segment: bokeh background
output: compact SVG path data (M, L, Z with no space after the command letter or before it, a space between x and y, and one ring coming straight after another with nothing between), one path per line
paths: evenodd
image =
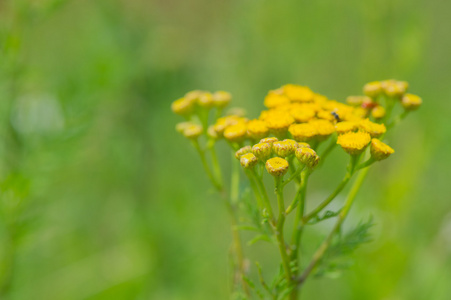
M0 199L1 207L0 240L2 299L228 299L230 273L228 259L230 236L227 214L208 182L195 152L173 128L180 119L170 113L170 103L191 89L226 90L234 95L234 105L244 107L252 118L258 115L265 93L286 83L307 85L317 92L342 101L349 95L361 93L361 87L368 81L394 78L409 81L412 92L423 96L424 106L387 137L397 153L372 169L348 221L351 226L372 215L376 221L372 230L373 240L356 251L354 265L338 277L309 281L303 294L306 299L422 299L448 300L451 294L451 200L450 192L451 148L451 34L451 2L438 0L302 1L231 0L227 1L189 0L28 0L2 0L0 4L1 53L0 58ZM311 197L326 194L344 173L345 155L338 150L312 180ZM223 165L227 171L229 155L224 146L221 151ZM253 254L260 252L259 243L245 249Z

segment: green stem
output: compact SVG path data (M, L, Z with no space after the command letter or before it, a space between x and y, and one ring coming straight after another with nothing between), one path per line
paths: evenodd
M260 190L261 194L262 194L265 207L271 222L272 224L274 221L274 215L269 198L268 194L261 178L259 177L254 168L254 169L250 170L254 177L258 187Z
M331 232L326 239L315 253L312 260L308 266L297 280L298 285L301 286L305 281L310 274L320 261L329 247L335 234L340 230L341 226L345 220L354 201L358 192L360 189L366 176L368 175L369 168L361 170L349 193L346 201L339 215L336 223Z
M282 264L285 271L287 281L290 285L292 281L292 274L290 266L290 260L288 256L287 250L284 238L285 209L283 191L282 181L282 177L275 177L275 190L277 198L279 213L275 233L278 243L279 249L281 256L282 260Z
M217 181L212 172L210 169L210 168L206 159L205 153L201 148L197 140L193 140L192 143L194 147L197 151L201 159L201 161L205 171L211 182L218 191L224 190L223 189L223 187L221 183Z

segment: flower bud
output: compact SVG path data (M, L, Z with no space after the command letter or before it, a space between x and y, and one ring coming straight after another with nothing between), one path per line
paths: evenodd
M264 138L260 140L260 143L265 143L270 144L271 148L273 144L273 143L279 140L275 137L267 137L269 138Z
M309 168L312 169L318 164L320 159L316 152L312 149L310 148L305 147L301 148L298 148L295 153L298 160L303 164Z
M359 124L359 128L360 128L364 131L368 132L371 136L372 137L378 137L385 133L386 132L386 128L384 124L380 124L372 122L368 119L364 119L366 120L362 120Z
M285 175L289 168L289 166L288 162L284 159L279 157L268 159L265 165L266 167L267 172L273 176L278 177Z
M371 142L370 151L373 158L378 161L388 158L390 155L394 153L394 151L391 147L386 144L375 138L373 138Z
M290 143L293 147L294 150L298 148L299 147L298 143L294 140L290 139L285 139L282 141Z
M250 146L246 146L241 148L237 151L236 151L235 156L238 160L239 159L245 154L250 153L252 152L252 148Z
M419 96L411 94L406 94L402 99L401 103L405 110L409 110L409 111L418 109L421 104L422 104L422 100Z
M207 130L207 134L210 138L214 139L218 139L219 137L218 133L215 130L215 129L214 125L210 125L212 126L209 126Z
M278 141L273 143L273 150L276 155L282 157L287 157L294 153L294 149L295 151L294 145L287 141Z
M379 120L385 117L386 111L384 107L379 105L372 109L371 113L373 117L374 118Z
M207 108L207 109L211 108L215 105L212 94L208 92L204 92L206 93L202 93L197 100L197 102L200 107Z
M225 107L230 103L231 99L231 94L227 92L223 91L218 91L213 94L213 101L215 106L220 108L224 108Z
M192 124L192 122L181 122L176 124L176 131L183 134L184 130Z
M193 102L190 100L186 98L180 98L172 103L171 108L174 113L179 115L186 116L190 115L193 111Z
M270 157L272 153L272 148L271 144L267 143L260 143L258 144L257 144L252 147L252 152L259 160L264 161Z
M374 82L370 82L364 85L363 90L364 94L374 99L375 98L379 96L382 92L382 87L380 82L378 81L372 81Z
M258 162L258 160L256 156L252 153L246 153L240 157L240 163L242 167L247 168L253 168Z
M298 147L296 148L311 148L311 147L308 143L301 142L297 143Z
M337 142L345 151L351 155L357 155L362 153L371 141L371 137L369 133L360 131L358 132L348 132L344 134L338 136Z
M186 127L183 132L184 136L190 139L196 139L202 134L203 130L202 126L192 123Z

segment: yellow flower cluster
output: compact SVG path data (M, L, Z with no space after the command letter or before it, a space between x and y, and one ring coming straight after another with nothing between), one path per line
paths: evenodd
M399 101L406 111L416 110L421 104L421 98L412 94L406 94L408 87L408 82L393 80L368 82L363 88L364 96L351 96L346 99L347 104L329 99L323 95L313 92L309 87L292 84L288 84L274 90L269 91L263 102L267 109L262 110L258 118L249 120L241 114L237 113L218 118L207 129L198 124L203 123L196 119L181 123L177 126L177 130L190 139L195 139L203 134L212 139L225 139L237 148L247 144L253 145L236 157L251 153L257 161L267 161L273 154L282 159L297 153L296 149L303 143L313 144L313 150L322 142L332 136L336 136L338 144L347 152L353 156L363 152L372 140L382 137L386 131L386 127L382 122L386 117L387 113L381 99L388 101ZM172 109L175 113L187 117L194 115L200 110L215 108L222 110L231 101L231 95L223 90L213 93L202 91L193 91L172 103ZM249 154L243 163L248 167L254 166Z

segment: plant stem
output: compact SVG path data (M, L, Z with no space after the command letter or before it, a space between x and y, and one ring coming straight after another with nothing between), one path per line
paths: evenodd
M341 226L345 220L353 203L358 192L362 185L364 180L368 173L369 168L365 168L360 172L349 193L346 201L339 215L336 223L331 232L326 239L315 253L312 260L308 266L297 280L298 285L301 286L306 280L316 266L322 258L329 247L335 234L340 230Z
M287 281L291 286L292 280L292 274L290 266L290 260L288 256L287 250L284 238L285 209L283 191L282 181L282 177L275 177L275 190L277 198L279 214L275 230L275 234L278 242L279 249L281 256L282 260L282 264L285 271Z
M268 194L262 180L257 174L254 167L251 171L253 175L263 197L264 204L269 216L271 223L275 222L274 221L274 214L271 205L268 195Z
M205 153L201 148L197 140L194 140L192 143L194 147L197 151L199 155L203 166L205 171L211 182L218 191L219 191L223 190L223 186L222 183L218 182L211 171L205 156Z

